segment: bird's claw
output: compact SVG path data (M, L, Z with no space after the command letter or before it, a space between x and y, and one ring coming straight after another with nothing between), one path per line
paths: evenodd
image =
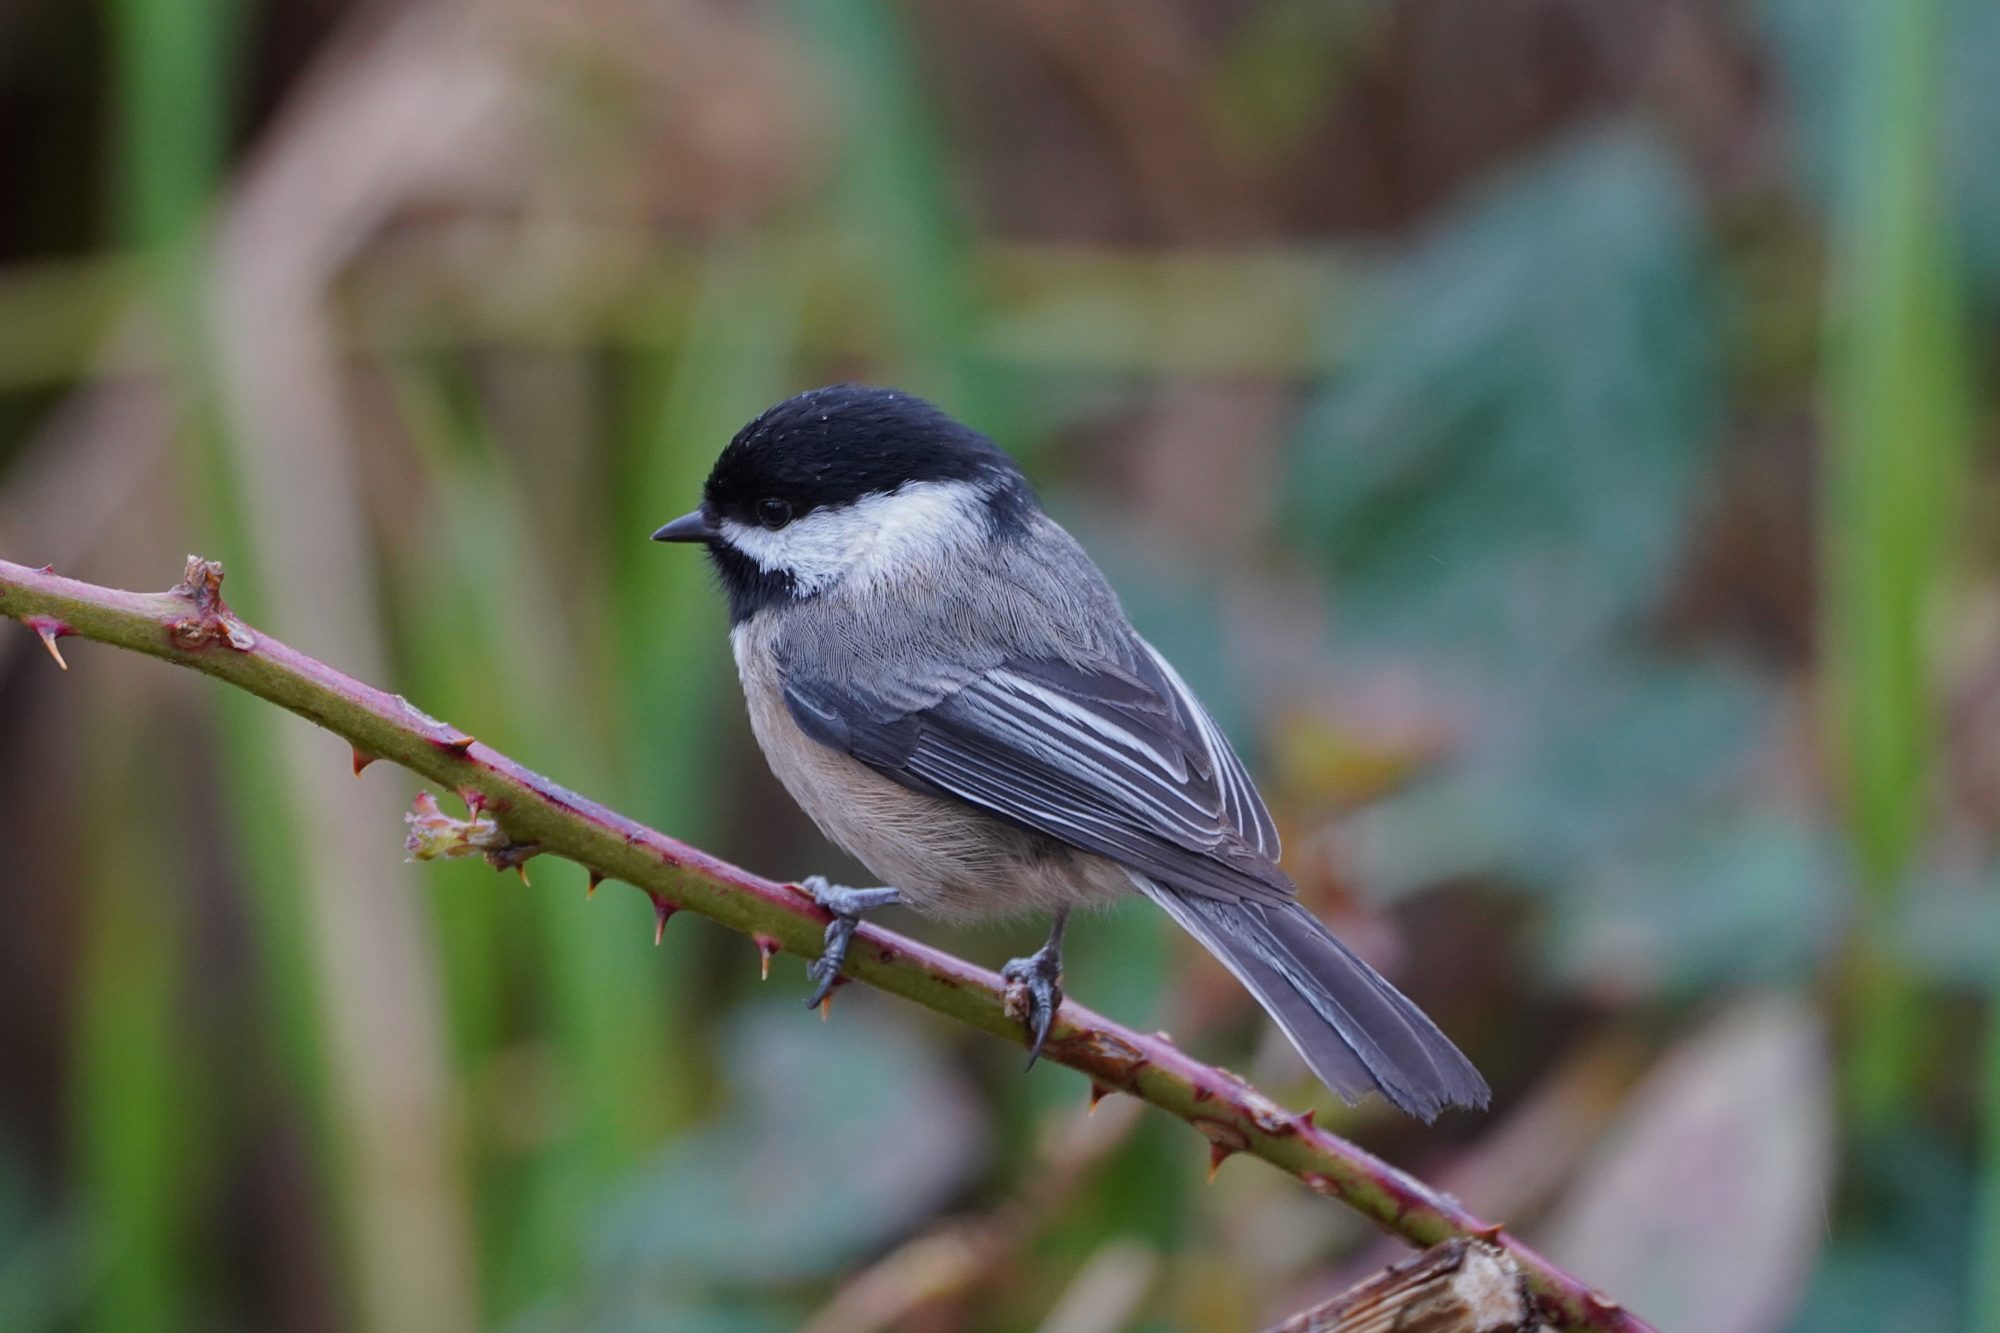
M850 915L836 915L826 929L821 957L807 967L808 978L816 984L804 1005L809 1010L816 1009L824 1002L841 979L840 975L852 936L859 924L858 918Z
M1062 1003L1060 953L1053 947L1046 947L1034 954L1009 961L1000 972L1007 984L1003 1005L1008 1016L1024 1023L1030 1038L1026 1068L1031 1069L1038 1060L1051 1030L1054 1018Z
M808 977L816 984L804 1006L809 1010L820 1007L841 979L841 973L852 938L859 926L861 913L899 901L898 890L889 887L855 888L831 884L824 876L812 875L799 881L799 886L832 918L826 927L822 956L808 967Z

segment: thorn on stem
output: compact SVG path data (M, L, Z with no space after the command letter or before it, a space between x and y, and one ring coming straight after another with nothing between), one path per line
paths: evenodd
M1316 1128L1316 1108L1309 1107L1295 1118L1300 1131L1309 1131Z
M1222 1162L1232 1155L1243 1150L1249 1145L1243 1132L1232 1125L1218 1120L1199 1119L1194 1122L1195 1126L1210 1142L1210 1163L1207 1177L1210 1182L1214 1180Z
M760 980L767 981L769 977L771 960L779 951L779 942L771 937L757 934L754 938L760 957Z
M604 880L606 876L594 869L588 871L587 899L594 899L595 893Z
M466 757L471 747L476 743L476 738L462 734L454 737L432 740L435 745L462 758Z
M352 770L355 777L359 779L366 767L376 761L377 756L365 753L357 746L352 746L351 750L352 758Z
M1086 1114L1094 1114L1100 1102L1115 1090L1093 1080L1090 1085L1089 1100Z
M1473 1234L1479 1239L1488 1243L1497 1244L1501 1239L1504 1229L1504 1223L1494 1223L1483 1227L1473 1229Z
M656 895L653 899L655 919L654 943L657 948L662 942L667 923L673 914L678 910L677 906Z
M523 885L528 887L532 887L525 860L518 863L514 867Z
M496 870L515 869L525 885L530 883L525 867L526 862L542 850L537 842L517 843L510 841L489 816L482 814L478 805L472 805L476 826L481 821L491 830L490 834L483 832L478 836L477 844L483 848L484 859Z
M22 622L38 636L51 657L62 670L67 671L68 666L57 644L57 640L74 632L69 625L53 618L41 616L27 616Z

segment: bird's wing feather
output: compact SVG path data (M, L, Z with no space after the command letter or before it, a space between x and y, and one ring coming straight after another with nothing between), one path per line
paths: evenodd
M1278 840L1268 812L1226 739L1163 658L1140 641L1128 667L1103 659L1086 664L1031 658L1011 658L958 684L923 708L885 706L877 693L859 684L783 672L786 705L806 735L915 790L968 802L1019 825L1115 860L1190 891L1233 899L1290 900L1293 888L1276 866Z
M1185 729L1199 735L1211 760L1229 824L1248 845L1272 862L1280 860L1281 848L1279 836L1269 811L1227 738L1165 658L1147 642L1138 641L1178 711Z

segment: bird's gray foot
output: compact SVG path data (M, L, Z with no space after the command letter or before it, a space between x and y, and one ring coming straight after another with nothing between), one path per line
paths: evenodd
M1006 1013L1024 1023L1030 1038L1027 1068L1031 1069L1039 1058L1063 998L1061 988L1061 942L1067 915L1066 911L1057 914L1048 942L1036 953L1009 961L1000 972L1008 984L1005 1000Z
M823 1003L838 981L852 937L859 924L862 913L900 902L900 893L893 887L854 888L830 884L823 876L813 875L801 880L800 885L832 918L826 929L822 956L808 967L808 977L816 984L805 1006L812 1010Z

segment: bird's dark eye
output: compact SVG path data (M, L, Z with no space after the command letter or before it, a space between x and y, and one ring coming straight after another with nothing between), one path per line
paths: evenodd
M757 502L756 509L757 520L762 527L771 530L777 530L787 525L793 519L793 510L791 504L783 499L773 498L766 498Z

